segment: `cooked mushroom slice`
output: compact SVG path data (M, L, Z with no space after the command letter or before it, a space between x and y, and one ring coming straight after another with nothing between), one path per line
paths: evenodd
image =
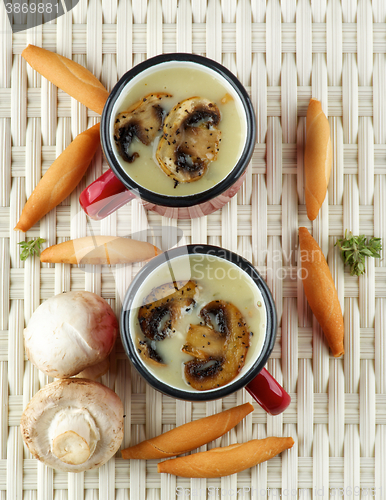
M156 136L157 132L161 129L163 120L165 114L164 110L161 106L161 100L172 96L166 93L159 93L155 94L149 94L126 110L117 115L114 128L114 139L120 154L124 160L131 163L140 155L136 152L131 152L131 145L135 135L143 144L148 145L152 143Z
M177 104L165 118L162 137L157 148L156 157L161 167L168 176L178 183L197 181L207 170L210 163L216 160L219 147L221 131L216 128L220 120L220 112L216 104L206 98L192 97Z
M53 468L67 472L79 472L99 467L109 460L119 448L123 438L123 405L118 396L110 389L94 381L83 379L63 379L44 386L31 400L23 412L21 419L21 434L30 451L35 457Z
M186 344L183 346L182 351L195 357L196 358L208 361L213 359L217 359L223 357L225 339L223 335L215 330L205 325L190 325L186 339Z
M238 308L231 303L219 300L211 302L201 309L200 314L203 318L207 326L211 326L224 340L224 347L221 355L201 360L197 359L185 363L185 377L187 382L194 388L198 390L207 390L216 388L226 384L235 378L244 365L249 345L250 333L242 315Z
M139 340L138 345L138 351L141 356L147 361L154 365L159 366L165 366L165 364L162 358L159 354L148 342L143 340Z
M178 281L166 283L157 287L153 289L145 299L145 303L151 303L169 296L184 286L189 280L183 281Z
M189 309L195 305L194 297L196 290L196 284L192 281L188 281L184 286L165 297L154 302L148 303L140 307L138 315L139 323L142 331L147 338L158 341L165 339L172 331L183 310L189 313Z

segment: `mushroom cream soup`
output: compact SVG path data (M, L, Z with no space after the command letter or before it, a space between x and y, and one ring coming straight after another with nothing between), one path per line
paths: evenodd
M157 67L148 69L129 82L130 88L127 92L123 91L116 103L112 114L116 121L111 126L111 134L116 139L117 135L116 126L118 115L126 116L123 112L135 104L161 94L162 99L154 105L167 121L167 115L177 104L194 97L219 109L220 121L214 125L220 139L215 145L202 146L202 135L206 136L205 141L213 137L208 137L213 122L207 121L208 116L201 121L201 134L197 143L202 154L203 150L209 149L208 158L213 158L217 155L215 161L208 161L208 168L192 182L177 182L165 173L156 157L158 146L163 133L162 128L149 138L149 145L146 145L130 132L130 151L137 154L132 162L125 161L118 149L116 143L112 141L116 157L128 175L138 184L153 192L171 196L184 196L202 192L214 186L231 173L241 155L246 139L246 126L239 97L229 83L220 81L215 71L192 63L185 63L161 69ZM191 129L195 134L197 120L195 116ZM144 129L149 131L149 127Z
M195 383L190 383L186 373L186 363L208 365L215 369L215 361L206 362L199 354L207 349L215 360L218 339L216 330L220 331L224 315L217 316L214 308L223 305L230 308L225 315L241 314L232 326L246 332L245 336L241 333L233 332L244 351L240 351L243 367L238 369L232 378L220 385L226 385L247 371L260 354L264 341L266 329L266 312L263 299L259 290L251 278L237 266L224 259L215 256L198 254L191 254L173 259L162 264L146 279L134 298L132 312L130 316L130 326L139 359L155 377L173 387L189 391L218 389L216 387L195 388ZM170 310L170 315L165 315L161 307L152 308L159 311L158 318L153 314L152 322L148 323L142 318L157 300L163 297L166 304L174 292L173 281L179 285L180 292L186 291L178 311ZM199 337L204 345L191 345L187 348L191 340L189 333L198 329L203 334ZM153 327L153 339L143 333L145 323ZM227 367L225 362L219 369L224 373Z

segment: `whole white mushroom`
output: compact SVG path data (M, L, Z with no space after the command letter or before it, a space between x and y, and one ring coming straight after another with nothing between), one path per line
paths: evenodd
M84 291L73 291L54 296L42 303L34 312L24 332L25 347L28 358L34 365L49 376L57 378L67 378L78 374L94 366L95 377L102 375L108 368L108 363L106 359L113 347L118 333L118 322L112 309L106 301L95 293Z
M123 439L123 404L115 392L101 384L91 380L74 378L56 381L43 387L30 401L22 414L20 427L22 436L32 455L46 464L56 469L67 472L80 472L99 467L105 463L116 453Z

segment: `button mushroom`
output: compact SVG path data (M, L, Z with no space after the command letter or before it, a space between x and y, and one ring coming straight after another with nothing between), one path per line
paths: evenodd
M101 375L101 369L108 370L106 363L101 364L111 352L118 333L118 322L112 309L104 299L93 293L85 291L74 291L54 296L44 302L36 309L24 331L25 347L29 360L38 368L48 375L57 378L64 378L73 376L90 367L96 367L95 375Z
M143 333L148 339L158 341L165 339L172 331L183 310L187 310L195 304L194 297L196 290L196 284L192 281L188 281L183 287L176 290L172 293L151 303L147 303L139 308L138 318L140 327Z
M163 171L177 183L175 184L196 181L207 171L209 164L217 159L221 133L217 126L220 121L220 112L216 104L206 98L192 97L177 104L170 112L165 119L163 127L163 133L157 149L156 157Z
M235 378L244 365L249 346L250 333L239 309L231 303L219 299L211 302L201 309L200 315L204 319L205 325L191 326L188 332L187 343L182 349L196 358L185 363L185 379L194 388L198 390L207 390L223 386ZM221 349L221 337L224 343ZM206 334L208 338L205 346Z
M118 114L115 120L114 131L114 139L120 154L124 160L131 163L140 155L136 152L132 152L131 149L132 142L135 136L145 145L150 145L154 140L159 130L161 129L165 113L160 104L161 100L172 96L165 93L159 93L155 94L149 94L122 113Z
M99 467L109 460L117 451L123 439L123 406L119 397L110 389L94 381L83 379L66 379L56 381L43 387L30 401L22 414L20 427L23 439L33 456L51 467L66 472L80 472Z

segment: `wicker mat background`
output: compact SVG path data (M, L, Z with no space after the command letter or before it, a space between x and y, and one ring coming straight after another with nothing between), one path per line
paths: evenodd
M1 184L0 197L0 279L2 285L0 323L0 499L120 499L226 498L293 499L372 498L386 499L386 261L367 263L367 273L359 279L344 270L334 243L347 230L386 238L386 2L382 0L297 0L166 0L81 0L72 12L54 22L12 35L5 10L1 4L0 89ZM174 244L167 228L176 225L184 231L183 242L212 243L236 251L255 263L273 291L281 321L277 342L268 367L293 397L289 408L282 416L270 417L259 407L236 428L214 445L226 445L268 435L292 435L297 445L273 460L234 476L210 480L188 480L156 473L156 461L123 461L119 454L100 469L75 475L56 472L32 458L22 441L18 426L22 410L34 393L50 381L27 362L23 347L23 327L40 302L64 290L89 290L101 294L119 313L122 296L139 266L121 268L115 278L110 269L84 269L62 265L41 265L38 258L20 262L18 242L23 236L12 231L27 197L43 173L73 138L100 118L35 73L19 55L29 42L66 56L88 67L110 89L126 69L160 52L184 51L202 54L223 63L235 73L251 94L258 121L258 140L245 185L223 210L200 220L175 222L147 212L135 201L100 223L90 223L78 205L79 192L107 168L98 153L84 180L72 195L28 232L26 238L43 237L51 244L93 233L127 235L155 226L156 243L165 250ZM119 344L112 358L112 369L102 382L115 389L126 405L124 447L191 420L208 415L250 400L245 390L217 402L191 404L167 398L149 388L132 370ZM326 254L345 312L345 359L333 359L305 300L296 265L297 226L308 226ZM328 197L315 223L307 219L304 202L303 154L306 110L310 96L320 99L330 121L334 160Z

